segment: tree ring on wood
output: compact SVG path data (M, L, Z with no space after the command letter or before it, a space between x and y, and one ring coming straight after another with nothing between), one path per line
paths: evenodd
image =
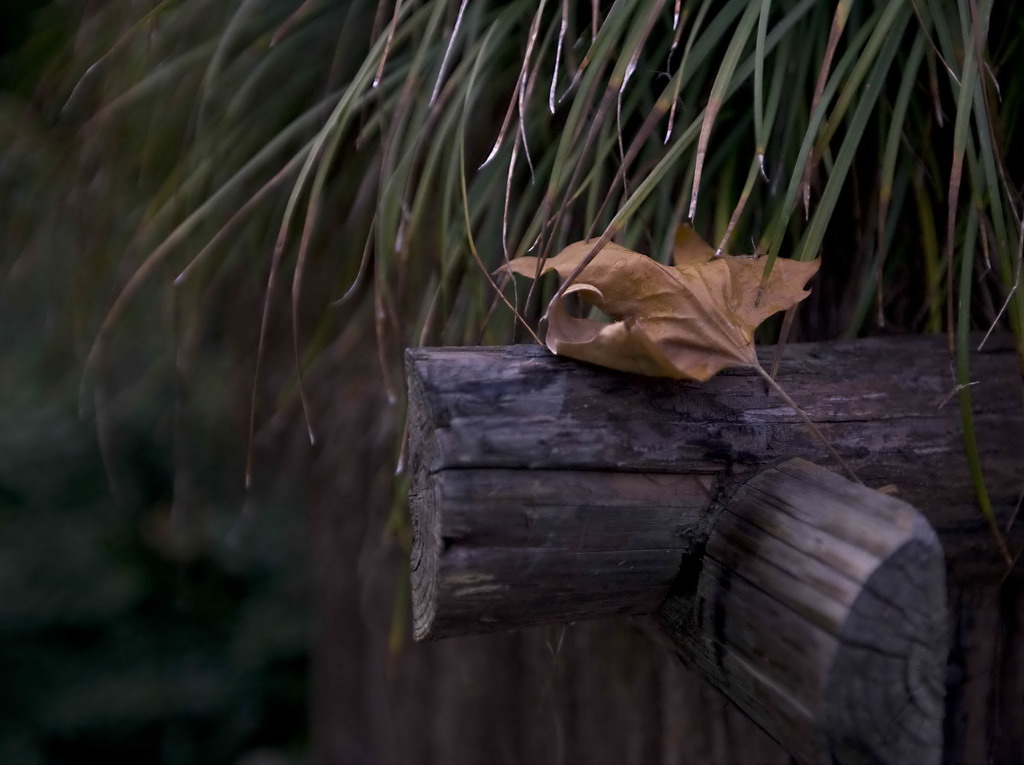
M410 561L411 575L414 638L420 640L429 635L436 613L438 578L438 562L442 551L441 522L435 485L429 481L414 480L409 497L413 541Z
M922 517L915 526L914 537L881 562L853 604L841 630L836 655L828 676L826 713L831 747L840 761L913 762L940 762L942 737L922 733L941 729L944 713L946 659L948 654L945 589L939 585L944 581L944 561L937 537Z

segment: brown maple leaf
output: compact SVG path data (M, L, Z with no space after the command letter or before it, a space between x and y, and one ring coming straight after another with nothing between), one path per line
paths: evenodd
M705 381L726 367L758 365L753 342L755 328L771 314L788 308L809 295L804 285L817 272L821 259L809 262L778 259L768 279L763 281L764 261L757 257L718 255L689 227L681 227L677 235L673 266L662 265L643 254L609 243L589 262L558 302L549 309L546 345L557 354L628 372ZM544 263L543 274L553 270L565 279L592 250L592 240L574 243ZM610 323L570 316L565 299L572 293L612 318ZM537 257L520 257L502 268L533 278L537 268Z

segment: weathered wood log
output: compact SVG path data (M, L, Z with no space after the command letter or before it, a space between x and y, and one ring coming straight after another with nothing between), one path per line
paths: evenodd
M831 467L829 455L793 411L748 370L729 370L703 384L637 377L559 358L536 346L410 350L407 355L410 411L410 466L413 472L414 502L432 503L451 476L465 486L473 485L472 471L508 470L507 483L515 484L523 471L566 471L554 486L577 487L569 473L662 474L704 477L716 495L785 458L800 457ZM975 499L975 491L964 455L960 415L956 402L942 406L953 386L945 337L899 337L788 346L778 379L868 486L896 485L900 497L921 510L938 533L946 553L950 581L958 585L997 580L1006 573ZM1020 375L1012 345L992 339L972 360L975 424L988 491L1001 522L1014 510L1024 483L1024 408L1021 404ZM1024 523L1015 524L1010 549L1019 549ZM768 364L775 350L762 348L762 360ZM549 504L565 507L572 501L551 499Z
M743 485L717 519L704 554L683 562L684 573L659 612L660 621L673 640L676 651L801 762L848 762L935 763L941 759L947 638L945 573L941 545L927 521L911 506L796 458L764 472Z

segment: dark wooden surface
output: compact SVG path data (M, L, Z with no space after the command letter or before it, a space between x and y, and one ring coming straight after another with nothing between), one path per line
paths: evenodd
M652 764L740 763L786 765L790 760L783 750L707 683L637 628L647 628L643 617L607 618L559 628L545 627L388 647L392 619L408 607L402 588L406 555L386 532L392 500L390 480L397 442L396 409L386 403L370 331L365 346L321 363L306 379L318 423L319 447L310 450L297 405L288 420L268 437L276 445L293 438L300 481L291 500L309 512L297 512L296 523L307 517L313 552L317 619L312 626L311 706L316 763L565 763ZM953 763L1024 762L1024 729L1020 715L1024 676L1024 595L1017 580L999 590L977 581L951 587L953 646L947 685L947 761ZM986 395L988 383L976 373L978 396Z
M467 469L442 471L428 476L419 471L410 492L410 511L413 528L411 568L414 637L431 639L552 623L560 624L614 614L649 613L658 608L679 568L680 559L703 543L706 509L713 492L712 476L588 471L540 471Z
M442 471L487 468L711 474L735 481L794 456L830 467L829 455L796 414L750 370L729 370L703 384L640 377L602 369L556 357L536 345L493 348L419 349L406 353L410 388L410 443L418 446L414 469L434 476ZM942 405L954 386L944 337L897 337L788 346L778 379L869 487L896 486L902 499L921 509L940 535L947 557L951 582L995 581L1005 573L978 507L962 444L960 412L955 400ZM990 342L988 351L974 355L972 370L976 429L989 492L1002 521L1013 509L1024 486L1024 420L1018 369L1011 347ZM1012 542L1020 545L1024 524L1017 524ZM766 364L773 357L772 347L760 351Z
M937 763L941 760L947 641L946 596L943 555L933 530L913 507L799 459L764 471L739 489L718 518L697 571L683 575L659 613L680 654L802 762L838 762Z

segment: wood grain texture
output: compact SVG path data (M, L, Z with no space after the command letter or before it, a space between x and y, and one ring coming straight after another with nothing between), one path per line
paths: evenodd
M941 760L947 645L945 574L941 546L926 520L913 507L801 460L792 460L755 477L737 492L714 526L699 572L678 582L658 615L681 655L801 762L847 762L936 763Z
M411 562L414 637L435 639L456 635L572 621L615 614L653 612L663 600L685 554L695 551L714 481L708 476L607 472L490 470L472 469L417 474L409 495L414 538Z
M537 345L490 348L436 348L408 350L406 362L410 388L410 438L412 469L429 476L441 471L484 468L707 474L737 481L794 456L830 467L829 455L794 413L749 370L729 370L702 384L627 375L552 356ZM940 407L953 386L945 337L914 336L788 346L778 379L868 486L896 485L900 497L921 510L936 529L946 551L950 580L962 584L997 580L1005 572L978 508L963 449L960 415L955 401ZM973 355L975 420L988 489L1001 520L1012 511L1024 486L1024 419L1017 363L1011 346L990 340L985 352ZM1011 549L1024 542L1024 524L1016 524ZM767 364L775 349L763 348L760 355Z

